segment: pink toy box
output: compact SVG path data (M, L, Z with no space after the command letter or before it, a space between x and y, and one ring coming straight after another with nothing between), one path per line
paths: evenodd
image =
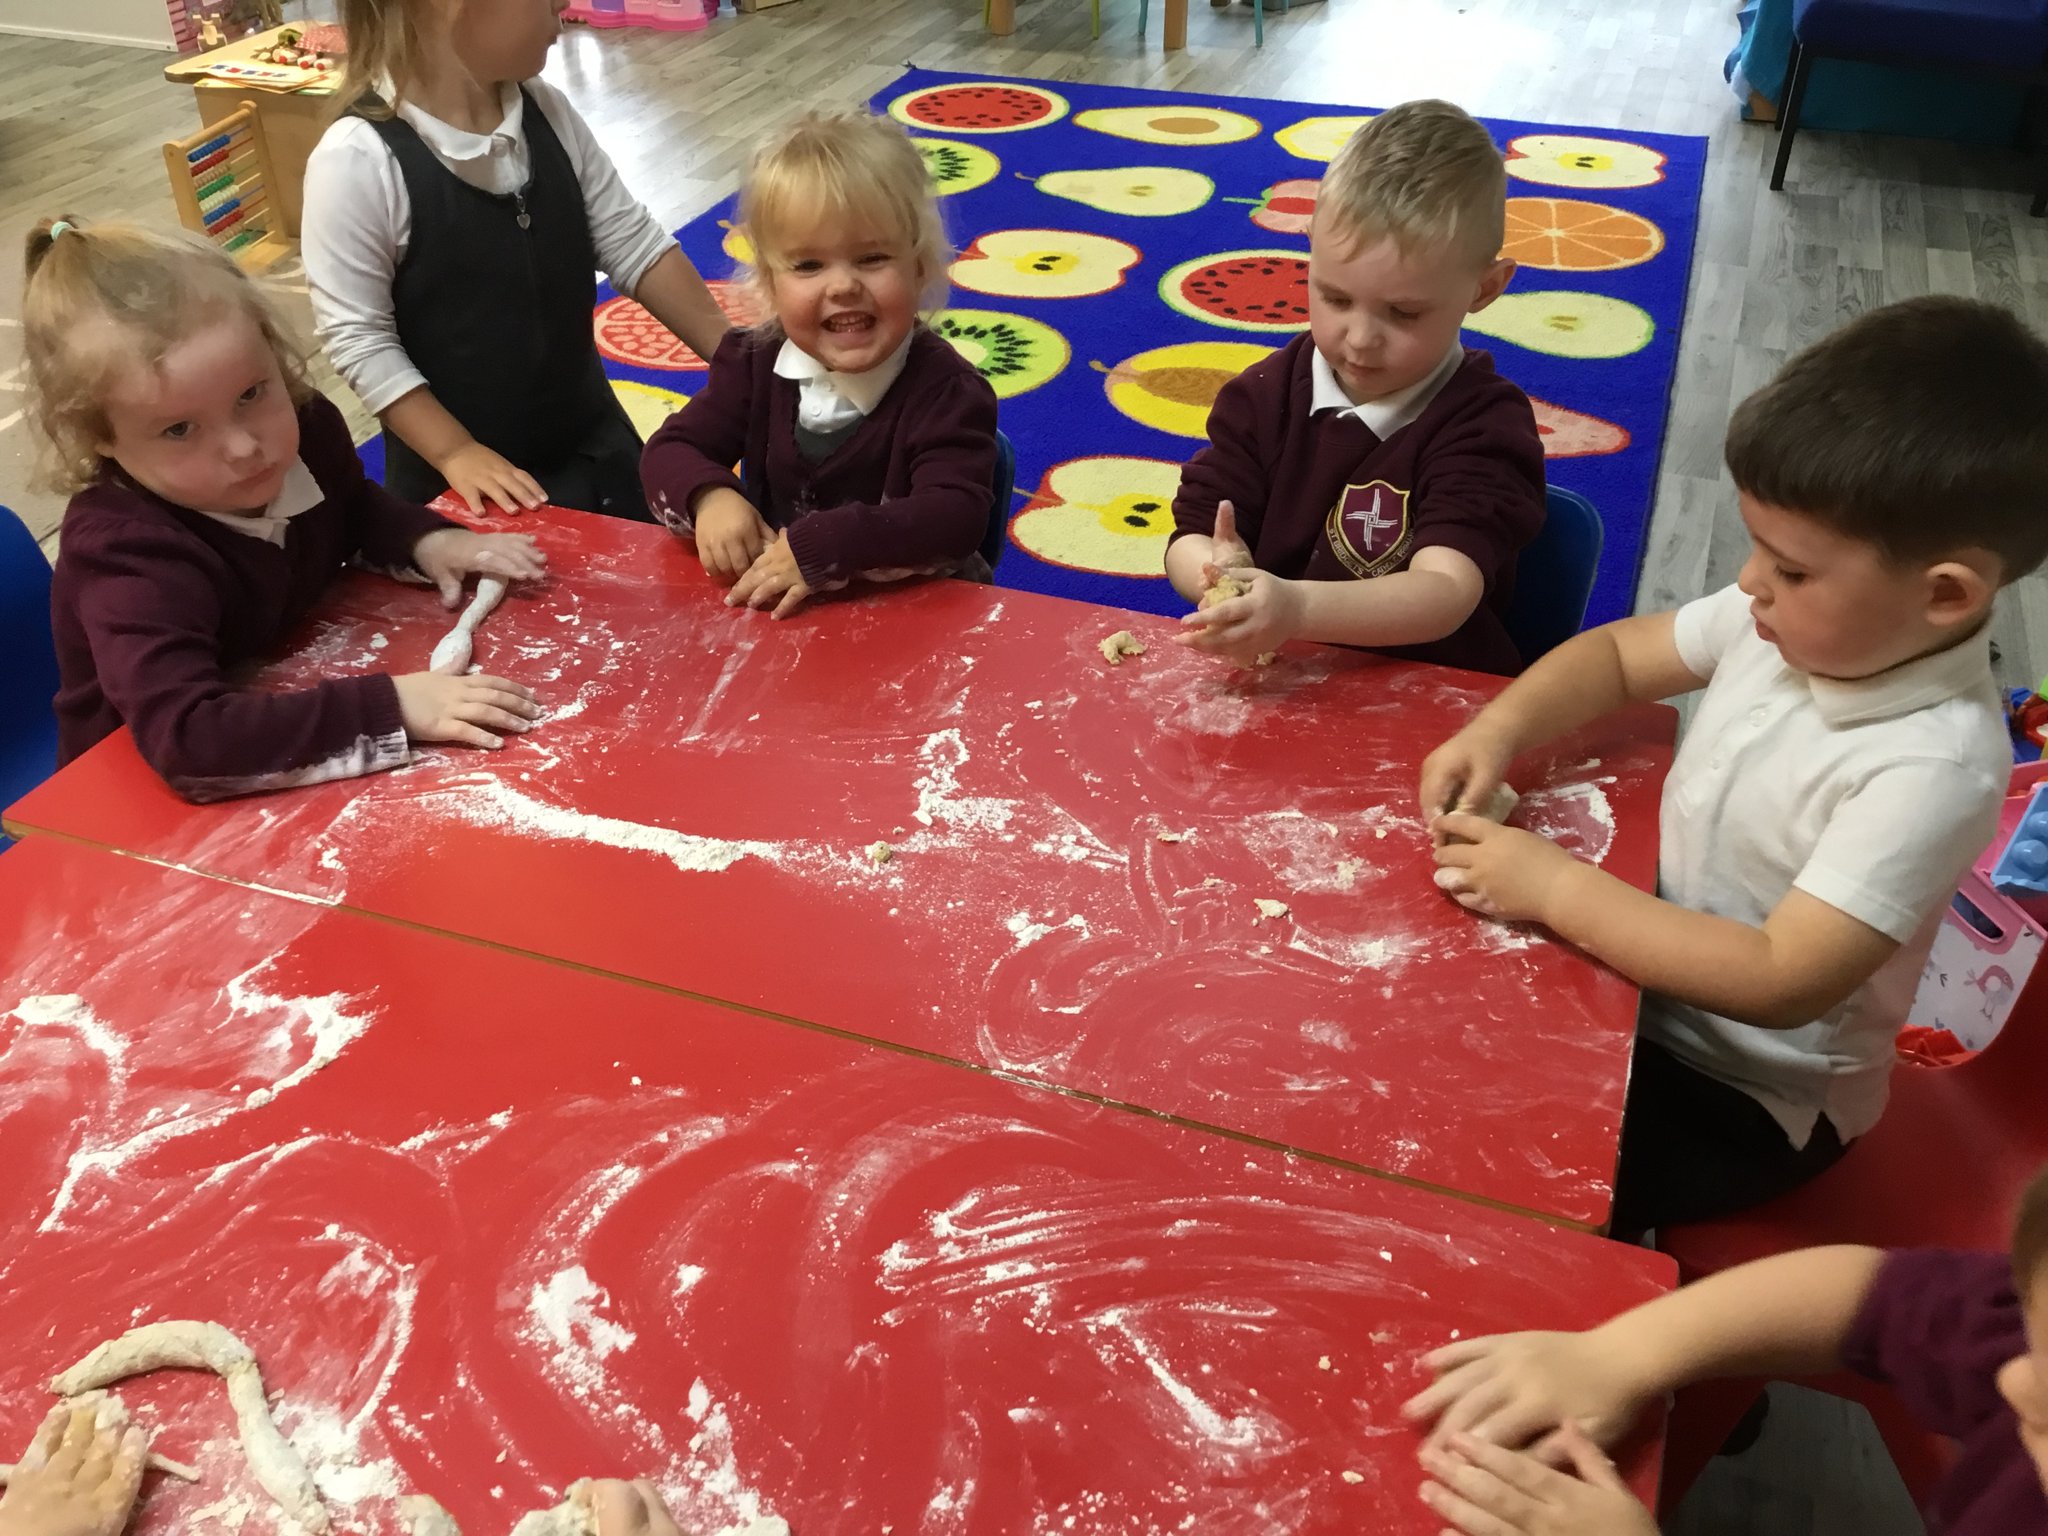
M576 0L564 13L567 19L602 28L633 26L673 31L696 31L707 26L717 0Z
M2048 761L2021 765L2014 770L1996 836L1964 878L1942 922L1925 965L1908 1022L1927 1031L1946 1031L1966 1051L1980 1050L1998 1033L2020 992L2029 985L2048 935L2048 898L2030 897L2018 901L1994 888L1990 876L2026 814L2036 785L2048 780Z

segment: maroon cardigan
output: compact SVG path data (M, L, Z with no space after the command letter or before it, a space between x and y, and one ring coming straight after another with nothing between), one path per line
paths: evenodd
M270 693L241 688L232 674L273 655L352 557L393 571L411 568L413 547L423 535L453 524L422 507L398 500L365 476L341 414L318 395L299 408L300 455L327 499L291 520L281 548L146 492L111 467L106 477L74 496L65 514L52 588L52 617L59 664L59 760L66 763L127 723L144 758L181 796L198 801L375 771L404 763L410 755L393 680L385 673L338 679L295 693Z
M748 496L772 526L785 526L803 580L814 589L872 570L941 569L976 552L988 528L996 460L997 407L993 390L947 341L920 325L912 335L904 369L872 413L816 465L805 460L794 440L800 385L773 372L782 339L742 329L730 332L714 354L704 388L654 434L643 454L642 475L650 507L668 527L688 532L700 494L721 485Z
M1313 343L1306 332L1223 387L1208 419L1209 443L1186 464L1174 505L1175 537L1212 531L1218 501L1232 500L1239 530L1260 569L1287 579L1341 580L1374 577L1405 569L1419 548L1452 548L1472 559L1487 584L1481 602L1463 626L1438 642L1385 650L1390 655L1503 674L1519 672L1522 662L1505 628L1518 551L1540 531L1545 515L1544 454L1531 406L1521 390L1495 372L1488 355L1472 351L1418 418L1383 441L1353 415L1332 410L1311 416Z

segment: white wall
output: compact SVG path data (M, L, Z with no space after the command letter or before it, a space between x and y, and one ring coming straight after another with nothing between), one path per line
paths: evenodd
M46 35L169 50L175 46L164 0L0 0L0 33Z

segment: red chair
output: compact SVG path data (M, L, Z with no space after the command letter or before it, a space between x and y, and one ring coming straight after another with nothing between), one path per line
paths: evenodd
M1795 1248L1845 1243L1886 1247L1939 1247L2002 1251L2009 1245L2011 1213L2023 1188L2048 1160L2048 975L2034 974L2000 1032L1982 1052L1951 1067L1900 1064L1893 1074L1891 1100L1882 1120L1830 1171L1788 1196L1741 1216L1659 1232L1657 1245L1678 1261L1685 1282ZM1663 1508L1670 1512L1766 1384L1754 1379L1704 1384L1678 1393L1667 1432ZM1950 1445L1909 1422L1887 1389L1845 1374L1800 1383L1866 1405L1916 1502L1923 1502L1948 1465Z

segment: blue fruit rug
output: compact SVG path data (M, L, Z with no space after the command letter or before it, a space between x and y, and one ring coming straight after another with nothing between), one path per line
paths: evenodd
M998 584L1164 613L1185 608L1161 573L1180 464L1202 443L1208 406L1223 383L1305 326L1307 228L1323 166L1369 113L1348 107L910 71L873 99L920 140L956 247L951 306L932 320L992 380L1017 457L1016 496ZM1535 400L1553 481L1592 499L1607 536L1587 622L1599 623L1631 612L1661 448L1689 275L1706 140L1487 120L1509 160L1508 251L1521 265L1508 293L1469 323L1466 337ZM606 288L594 322L607 370L645 434L703 379L703 364L633 303ZM724 286L747 255L729 203L680 230L681 246L738 316L738 289Z

